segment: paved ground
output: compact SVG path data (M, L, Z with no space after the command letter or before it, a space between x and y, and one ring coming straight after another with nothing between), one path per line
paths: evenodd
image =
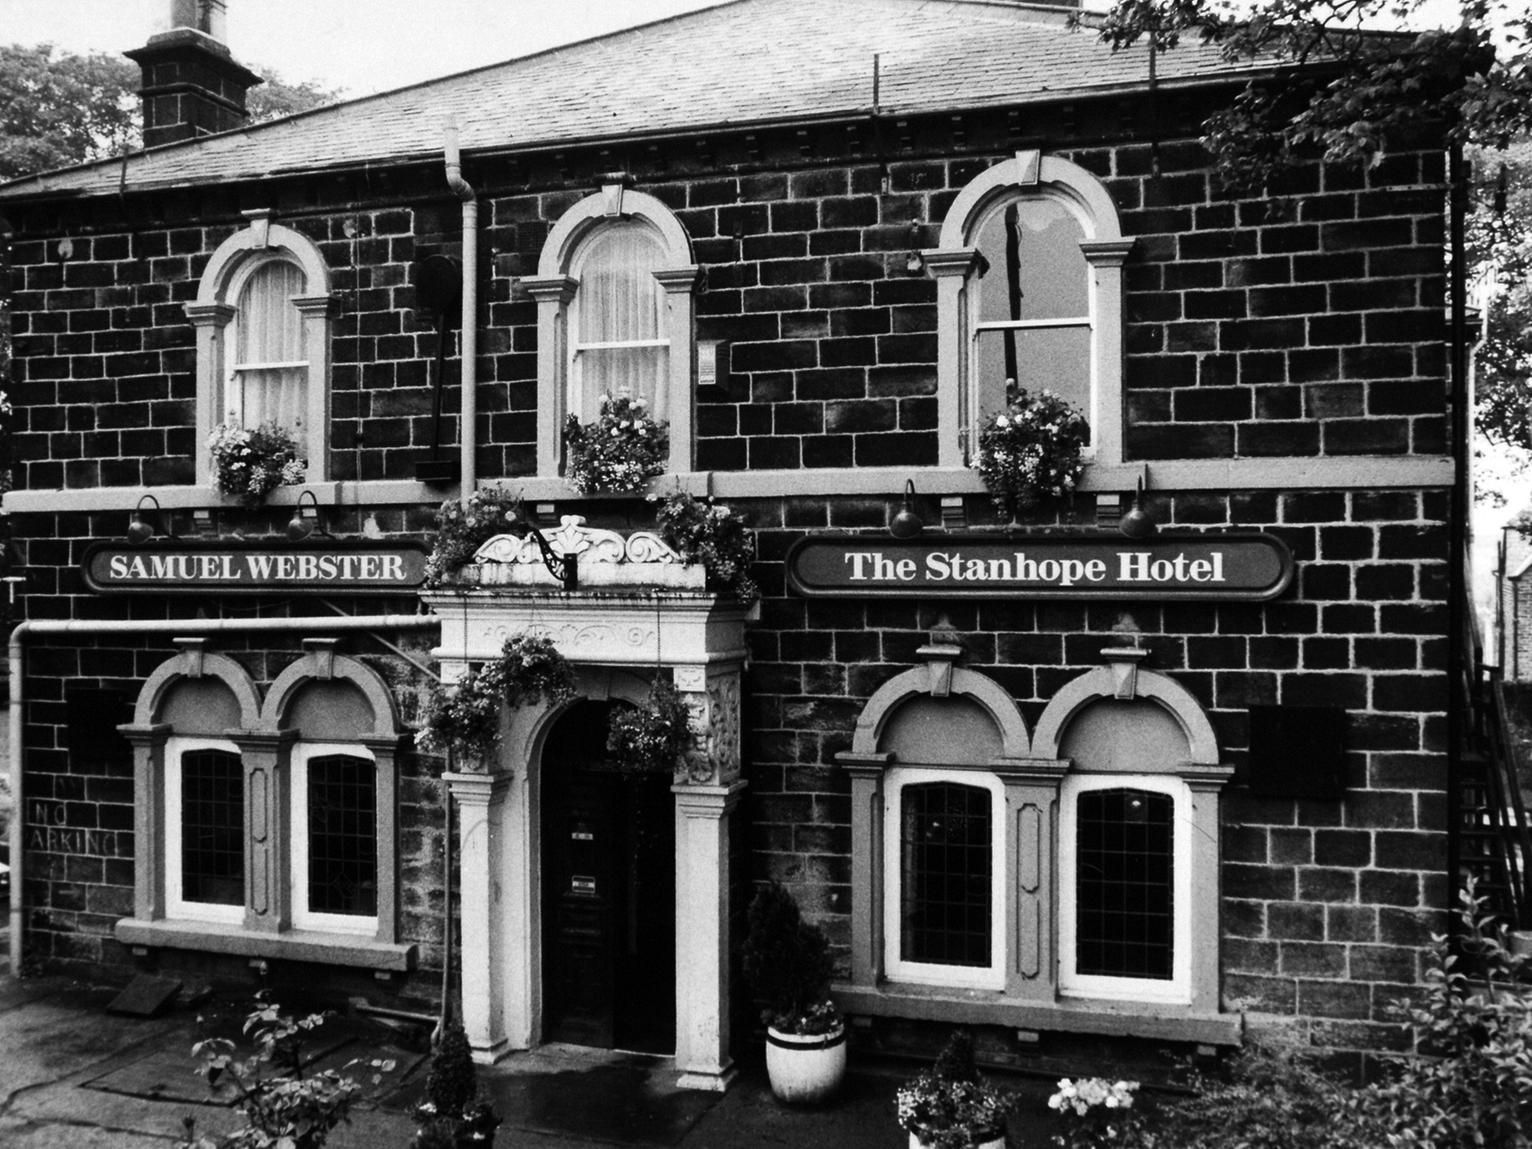
M195 1077L189 1051L207 1025L184 1008L152 1020L110 1016L104 1009L112 994L57 979L15 980L0 974L0 1144L11 1149L162 1149L178 1142L184 1118L193 1116L201 1133L232 1130L236 1116ZM843 1098L829 1108L811 1112L787 1110L771 1097L759 1069L747 1066L735 1086L722 1096L675 1090L667 1061L564 1047L514 1056L480 1075L506 1121L496 1141L504 1149L589 1149L616 1144L676 1149L895 1149L906 1144L894 1118L893 1091L908 1069L852 1074ZM423 1091L425 1064L406 1032L385 1033L338 1019L315 1046L316 1064L342 1066L358 1057L394 1056L400 1065L379 1087L370 1086L351 1123L330 1139L332 1149L407 1149L416 1126L409 1113ZM1049 1082L1023 1081L1024 1108L1012 1124L1011 1144L1032 1148L1049 1144L1043 1123Z

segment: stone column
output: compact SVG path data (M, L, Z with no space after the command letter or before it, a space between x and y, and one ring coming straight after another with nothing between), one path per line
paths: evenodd
M978 414L968 409L972 401L972 388L964 373L968 334L963 302L969 275L973 269L978 255L976 247L949 250L933 249L922 252L929 271L936 281L938 297L938 313L944 320L938 327L938 424L942 432L938 444L938 466L947 468L964 466L967 450L976 446L965 441Z
M730 816L747 784L738 780L725 784L676 784L672 789L676 797L676 1060L680 1087L723 1092L736 1073L729 1054L730 962Z
M851 777L852 834L851 984L861 987L875 987L881 979L883 968L883 872L884 856L883 777L893 759L889 753L859 753L847 751L837 755L837 760Z
M166 830L164 753L166 740L173 729L167 724L119 725L119 730L132 745L135 771L135 891L134 918L145 921L164 919L166 910L164 842ZM20 830L22 812L18 809L13 824Z
M1067 760L1012 761L996 766L995 772L1005 786L1006 848L1003 875L1007 897L1011 934L1006 943L1006 995L1017 1000L1053 1002L1057 988L1055 938L1054 876L1057 809L1060 783L1070 764Z
M1200 766L1187 763L1178 772L1189 789L1192 806L1189 831L1191 852L1190 871L1192 876L1191 907L1192 921L1189 928L1190 963L1189 978L1190 1004L1195 1011L1214 1013L1220 1009L1219 909L1220 903L1218 880L1221 856L1219 800L1221 790L1233 776L1233 768L1224 766Z
M510 1046L504 1027L504 986L501 974L504 939L503 907L499 889L502 855L501 818L510 781L510 775L447 773L442 775L458 805L458 863L461 935L460 959L463 1022L475 1061L489 1065L504 1055Z
M568 390L563 377L567 343L565 325L568 305L574 297L579 282L567 276L558 275L544 278L528 277L521 280L522 286L537 303L538 335L537 475L556 476L562 457L562 432L568 408Z

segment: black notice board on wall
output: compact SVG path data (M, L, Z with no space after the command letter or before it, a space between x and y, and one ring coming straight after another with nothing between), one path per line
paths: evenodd
M1345 754L1347 711L1336 707L1254 706L1249 708L1249 753L1245 780L1251 792L1259 796L1286 798L1339 799L1346 795Z
M83 761L102 762L130 761L131 748L125 737L118 731L117 726L133 721L132 701L127 692L120 689L68 684L65 691L66 745L71 758Z

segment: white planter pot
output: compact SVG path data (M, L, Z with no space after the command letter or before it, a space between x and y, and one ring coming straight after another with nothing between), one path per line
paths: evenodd
M820 1035L800 1035L784 1033L768 1026L766 1053L768 1075L773 1092L779 1100L792 1105L812 1105L827 1101L837 1093L844 1077L846 1064L846 1032L842 1023L829 1033Z
M1006 1139L1003 1135L996 1138L974 1143L973 1149L1006 1149ZM909 1135L909 1149L927 1149L927 1143L920 1139L918 1135L912 1132Z

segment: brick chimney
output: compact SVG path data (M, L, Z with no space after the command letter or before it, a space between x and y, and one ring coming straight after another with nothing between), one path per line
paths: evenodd
M170 30L153 35L144 47L124 53L141 66L145 147L191 139L237 127L247 119L246 94L249 88L262 82L260 77L234 60L225 42L226 0L170 0Z

